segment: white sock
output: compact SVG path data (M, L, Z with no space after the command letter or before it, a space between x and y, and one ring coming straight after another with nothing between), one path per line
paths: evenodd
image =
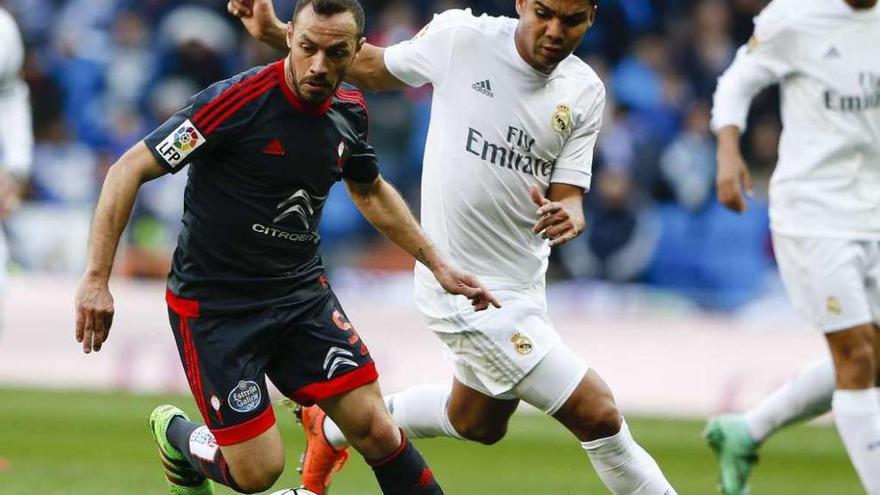
M385 402L395 421L409 438L431 438L441 436L463 439L450 422L447 412L447 404L451 390L450 386L438 385L420 385L408 389L402 392L385 396ZM341 431L328 417L324 423L324 429L327 440L334 448L339 449L348 445L347 441Z
M880 495L880 402L874 389L862 390L835 390L833 398L833 408L837 429L852 462L864 488L869 495Z
M835 386L835 369L830 357L811 363L796 376L774 391L761 402L747 411L743 416L753 440L760 443L779 429L793 423L818 416L831 410L831 401Z
M652 457L633 440L628 427L624 421L619 432L612 436L588 442L583 442L582 446L586 452L596 472L605 485L615 495L676 495L675 491L665 478L659 467Z

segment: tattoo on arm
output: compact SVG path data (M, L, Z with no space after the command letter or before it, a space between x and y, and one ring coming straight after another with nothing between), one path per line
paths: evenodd
M431 270L433 268L431 264L428 260L425 252L425 248L420 247L416 251L414 256L416 260L424 265Z

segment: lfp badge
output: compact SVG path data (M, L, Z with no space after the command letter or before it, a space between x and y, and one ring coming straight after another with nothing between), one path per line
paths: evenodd
M165 137L155 148L162 159L170 166L176 169L184 160L191 153L200 146L206 143L206 139L199 132L197 128L187 119Z
M200 136L198 132L194 127L189 126L183 127L183 126L177 129L174 139L174 147L185 153L192 151L198 146Z

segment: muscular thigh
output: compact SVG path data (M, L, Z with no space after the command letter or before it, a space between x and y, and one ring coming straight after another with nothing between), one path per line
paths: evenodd
M450 420L458 432L464 434L470 429L491 429L495 428L506 430L506 425L519 404L519 399L501 399L492 397L467 386L455 379L447 408Z

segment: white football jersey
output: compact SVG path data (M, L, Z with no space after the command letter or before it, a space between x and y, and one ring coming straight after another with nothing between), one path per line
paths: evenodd
M24 57L24 46L15 21L9 13L0 8L0 169L8 170L21 177L29 175L31 165L33 141L28 87L20 78Z
M713 110L713 129L734 125L744 130L750 99L763 87L778 81L781 85L783 125L778 163L771 182L770 205L771 226L775 232L789 235L867 239L880 239L880 6L867 10L854 10L842 0L773 0L755 20L755 34L752 41L741 49L734 63L720 79Z
M551 182L570 184L589 189L593 150L601 124L605 98L604 87L595 73L578 57L568 56L550 75L539 72L526 63L519 54L514 43L515 18L473 16L469 10L451 10L437 15L415 38L386 49L384 58L388 70L404 83L415 87L430 83L434 86L432 111L423 164L421 224L435 244L458 266L476 275L491 288L514 288L530 286L544 279L550 249L548 243L530 231L537 220L536 209L527 188L534 183L545 193ZM436 283L426 268L417 265L417 278L424 282Z

